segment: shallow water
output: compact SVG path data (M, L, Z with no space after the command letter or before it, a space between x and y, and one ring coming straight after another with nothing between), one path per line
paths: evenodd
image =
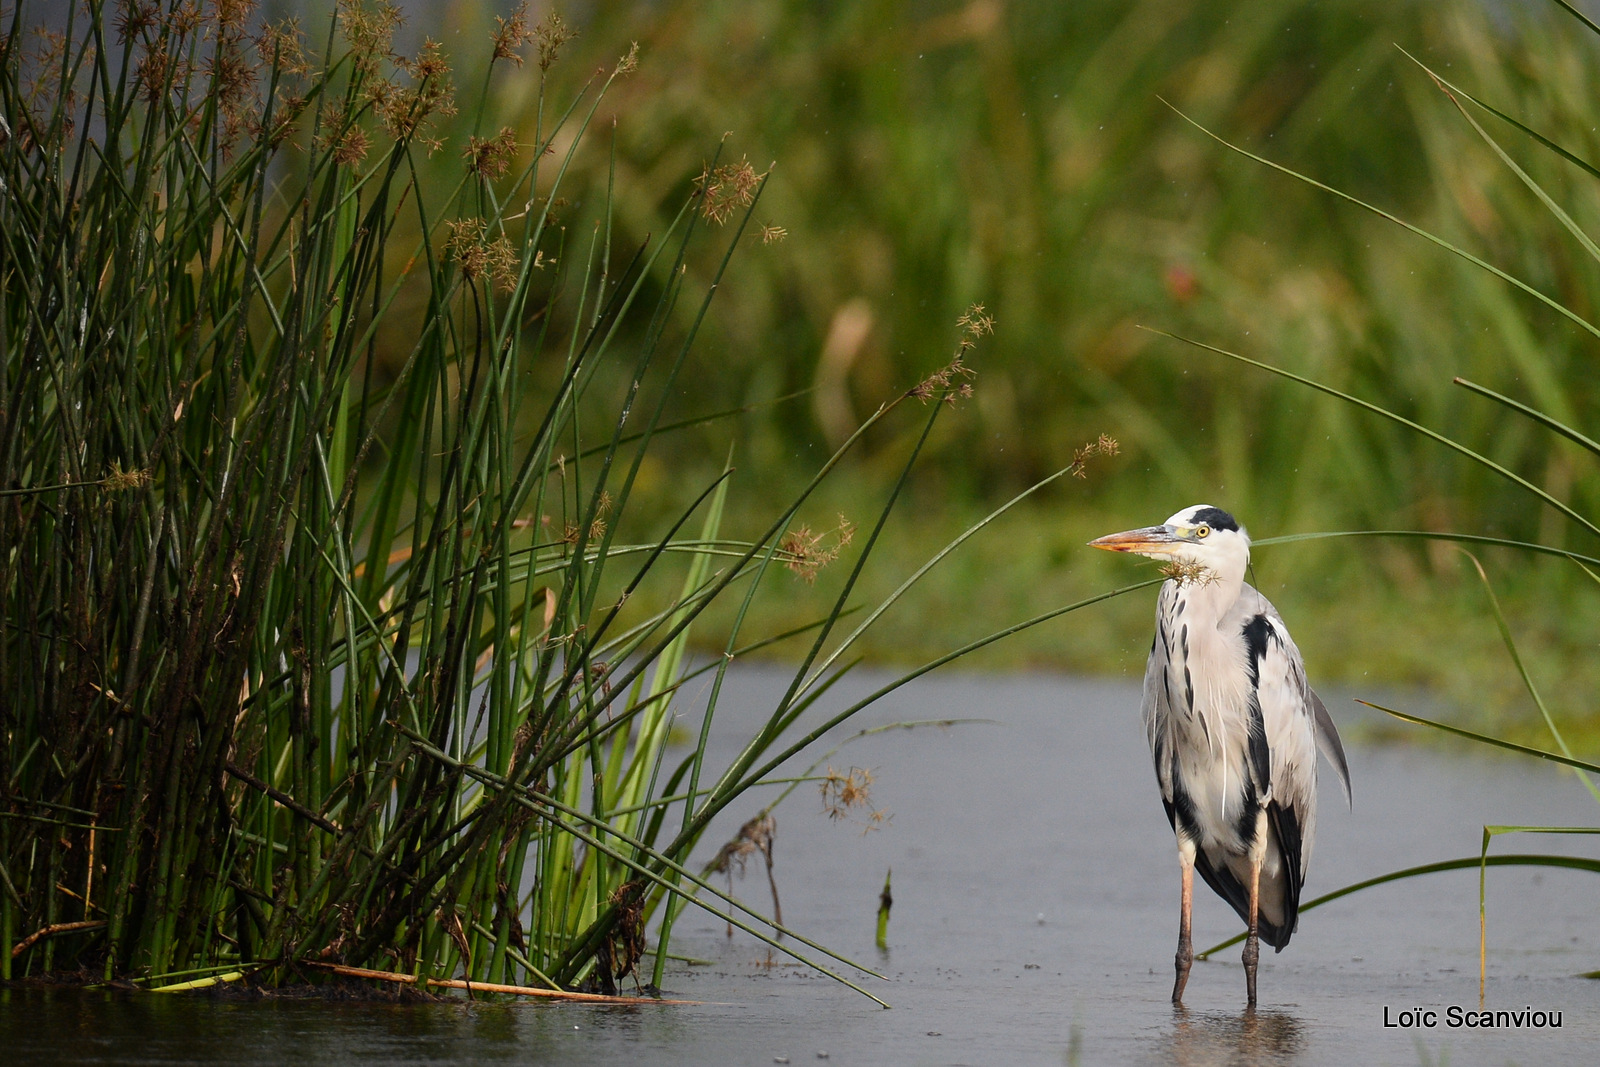
M0 991L0 1040L6 1062L456 1063L669 1064L1246 1064L1593 1063L1600 1044L1600 982L1573 977L1600 967L1600 880L1585 871L1492 869L1489 876L1489 1007L1561 1011L1561 1029L1486 1031L1448 1028L1447 1008L1477 1009L1477 872L1456 872L1380 887L1306 913L1289 948L1262 956L1259 1012L1246 1016L1237 947L1193 969L1184 1014L1168 1005L1177 922L1178 869L1137 717L1137 686L1048 677L943 676L895 693L840 733L896 720L982 715L997 723L887 733L848 746L833 764L874 770L873 802L894 812L880 831L826 818L814 789L802 786L777 813L776 873L788 924L889 977L859 979L894 1006L888 1011L697 912L685 913L673 949L713 962L670 969L668 995L707 1001L699 1006L596 1007L541 1004L392 1005ZM1305 898L1402 866L1475 854L1483 823L1596 825L1600 811L1571 775L1534 761L1351 746L1355 812L1347 811L1331 775L1323 774L1316 848ZM788 681L772 669L743 669L731 677L715 729L719 755L728 757ZM1232 909L1197 884L1194 943L1202 948L1237 932ZM1498 838L1495 851L1593 853L1592 837ZM891 865L895 900L886 955L873 946L878 892ZM1418 1005L1441 1013L1434 1029L1385 1028L1384 1021ZM707 855L765 801L755 798L731 811L707 840ZM764 911L770 902L758 860L736 891ZM875 680L865 678L828 696L834 708ZM1356 716L1348 699L1328 702L1341 724Z

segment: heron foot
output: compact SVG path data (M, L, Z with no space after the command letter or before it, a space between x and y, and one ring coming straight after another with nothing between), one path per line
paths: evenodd
M1192 941L1189 937L1185 936L1180 939L1175 958L1176 979L1172 994L1172 1002L1177 1005L1181 1005L1183 994L1191 968L1193 959Z
M1259 955L1259 942L1257 936L1252 934L1247 940L1242 956L1247 985L1247 997L1248 1007L1253 1009L1257 1003L1257 974Z

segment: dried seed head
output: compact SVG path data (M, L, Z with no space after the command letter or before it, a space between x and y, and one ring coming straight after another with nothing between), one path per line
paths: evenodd
M113 462L109 473L100 483L105 492L121 492L142 487L149 484L152 479L151 472L147 469L123 470L118 462Z
M297 121L306 109L308 102L304 96L296 94L286 94L272 119L271 131L265 139L270 148L275 149L295 134ZM261 133L257 129L256 136Z
M953 406L958 399L967 399L973 395L972 384L962 380L975 378L977 373L964 363L965 353L976 347L976 338L993 333L994 319L986 313L984 305L974 303L955 323L962 332L951 362L909 390L905 395L925 402L931 399L938 399Z
M225 32L236 32L242 29L252 16L255 6L254 0L211 0L211 22L219 30Z
M780 242L786 239L788 232L783 226L769 224L762 227L759 232L761 240L764 245Z
M961 328L972 338L976 338L986 334L993 334L994 319L986 313L985 305L979 304L973 304L957 321L957 326Z
M936 398L952 404L956 398L969 398L972 394L971 384L960 379L976 377L976 372L966 365L959 349L951 362L908 391L907 395L923 401Z
M355 166L363 160L370 148L370 136L364 128L353 122L348 122L343 109L332 109L324 119L316 140L317 147L323 151L331 152L336 162L344 166Z
M697 194L702 198L701 211L706 219L719 225L725 224L737 208L748 207L753 203L755 191L765 174L756 172L746 157L737 163L721 165L713 169L708 164L695 181Z
M745 823L735 837L723 845L706 869L711 872L732 874L732 867L737 866L740 876L744 875L746 862L751 855L759 853L770 859L776 828L775 818L769 813L763 812Z
M617 66L614 71L614 76L626 76L635 72L638 67L638 56L639 48L638 41L631 42L629 51L620 58Z
M821 569L837 558L842 550L851 543L855 527L841 514L838 526L831 530L814 532L805 524L784 534L779 546L779 558L785 567L804 578L808 583L813 583Z
M334 159L343 166L355 166L364 159L370 147L370 138L366 131L358 125L351 125L344 132L334 150Z
M517 273L517 255L508 238L502 234L491 241L487 235L487 228L482 219L463 219L447 222L449 233L445 243L444 253L456 263L466 279L472 282L487 278L504 291L509 291L515 284Z
M156 103L169 91L170 87L185 80L186 63L181 60L174 60L168 51L164 41L143 50L134 68L134 80L138 87L138 96L147 103Z
M1074 477L1082 479L1086 478L1086 468L1089 459L1098 456L1114 456L1120 453L1119 443L1109 435L1101 434L1096 440L1083 445L1076 450L1069 468Z
M119 43L125 43L131 39L141 36L149 29L158 24L161 12L159 3L154 0L119 0L118 13L114 21Z
M290 18L274 23L262 23L253 41L260 56L265 62L275 62L279 71L285 76L302 77L313 69L304 49L304 36L299 26L298 19Z
M508 59L520 67L524 59L517 50L533 37L533 33L528 27L528 1L523 0L508 19L496 16L497 29L493 36L493 60Z
M432 133L429 120L435 117L447 117L456 114L449 68L439 43L426 38L415 58L394 57L395 65L412 79L414 84L407 86L380 79L369 86L368 95L381 126L396 140L414 139L424 145L430 154L442 147L442 139Z
M194 33L201 25L204 20L198 0L186 0L174 10L167 23L178 38L184 38Z
M852 767L843 775L830 766L820 786L823 809L832 821L853 819L859 811L864 833L879 828L893 818L890 812L880 809L873 809L870 792L874 777L869 770Z
M487 179L498 179L505 174L516 155L517 147L515 131L510 127L504 127L495 137L486 139L471 137L463 152L469 171Z
M392 42L394 33L404 22L404 17L391 0L376 0L370 9L363 0L338 0L338 15L341 31L351 48L352 59L357 71L363 75L376 77L380 74L382 61L392 57Z
M554 64L563 46L577 36L577 31L571 28L558 13L552 11L536 25L531 36L537 43L540 71L546 71Z
M1160 570L1163 575L1182 586L1191 584L1203 587L1218 580L1218 573L1200 563L1173 560L1161 566Z

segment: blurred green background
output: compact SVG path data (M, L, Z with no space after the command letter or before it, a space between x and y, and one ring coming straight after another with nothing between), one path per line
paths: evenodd
M1594 465L1579 449L1451 385L1460 374L1596 430L1595 342L1527 297L1396 226L1232 153L1177 116L1175 107L1221 136L1405 217L1484 257L1587 316L1596 315L1597 268L1399 47L1589 160L1600 160L1600 42L1554 4L1340 0L785 3L778 0L666 1L557 7L578 34L549 72L551 99L562 100L638 41L640 69L608 97L597 120L617 125L577 160L583 193L557 209L576 235L587 231L614 166L617 249L662 231L711 155L776 167L754 221L788 231L781 243L746 238L695 349L677 417L751 404L748 413L681 433L642 483L661 513L693 494L733 447L738 473L730 522L753 525L781 503L863 416L949 359L959 313L981 302L998 322L976 355L975 398L942 423L906 506L890 527L894 560L868 573L874 588L890 588L944 540L1103 432L1121 441L1122 455L1050 488L946 562L869 642L877 657L916 660L1023 617L1150 573L1081 546L1092 535L1154 522L1200 500L1233 510L1257 537L1316 530L1395 528L1450 530L1597 549L1532 497L1395 425L1280 379L1140 330L1141 324L1198 338L1321 380L1453 434L1588 514L1600 503ZM1259 550L1255 576L1288 618L1317 682L1353 687L1422 686L1470 719L1534 723L1474 572L1448 544L1353 539ZM1533 671L1561 717L1598 723L1600 587L1571 564L1489 550L1484 559ZM979 662L1139 675L1148 641L1151 597L1141 593L1000 644ZM845 478L803 516L816 528L872 514L908 442L887 432L851 460ZM1600 230L1596 182L1501 125L1513 153L1585 229ZM460 0L437 13L415 12L409 32L439 35L453 57L480 55L502 5ZM537 62L504 80L484 128L512 124L532 142ZM825 595L797 580L790 612ZM437 165L460 167L454 143ZM704 281L716 263L689 262Z

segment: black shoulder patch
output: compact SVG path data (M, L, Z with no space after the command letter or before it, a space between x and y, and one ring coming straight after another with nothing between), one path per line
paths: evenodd
M1240 528L1234 517L1227 512L1215 507L1208 507L1197 511L1192 518L1195 523L1205 523L1214 529L1232 531L1237 532Z
M1266 653L1269 641L1275 639L1270 622L1265 614L1256 614L1242 627L1242 635L1246 644L1252 690L1259 686L1259 662Z

